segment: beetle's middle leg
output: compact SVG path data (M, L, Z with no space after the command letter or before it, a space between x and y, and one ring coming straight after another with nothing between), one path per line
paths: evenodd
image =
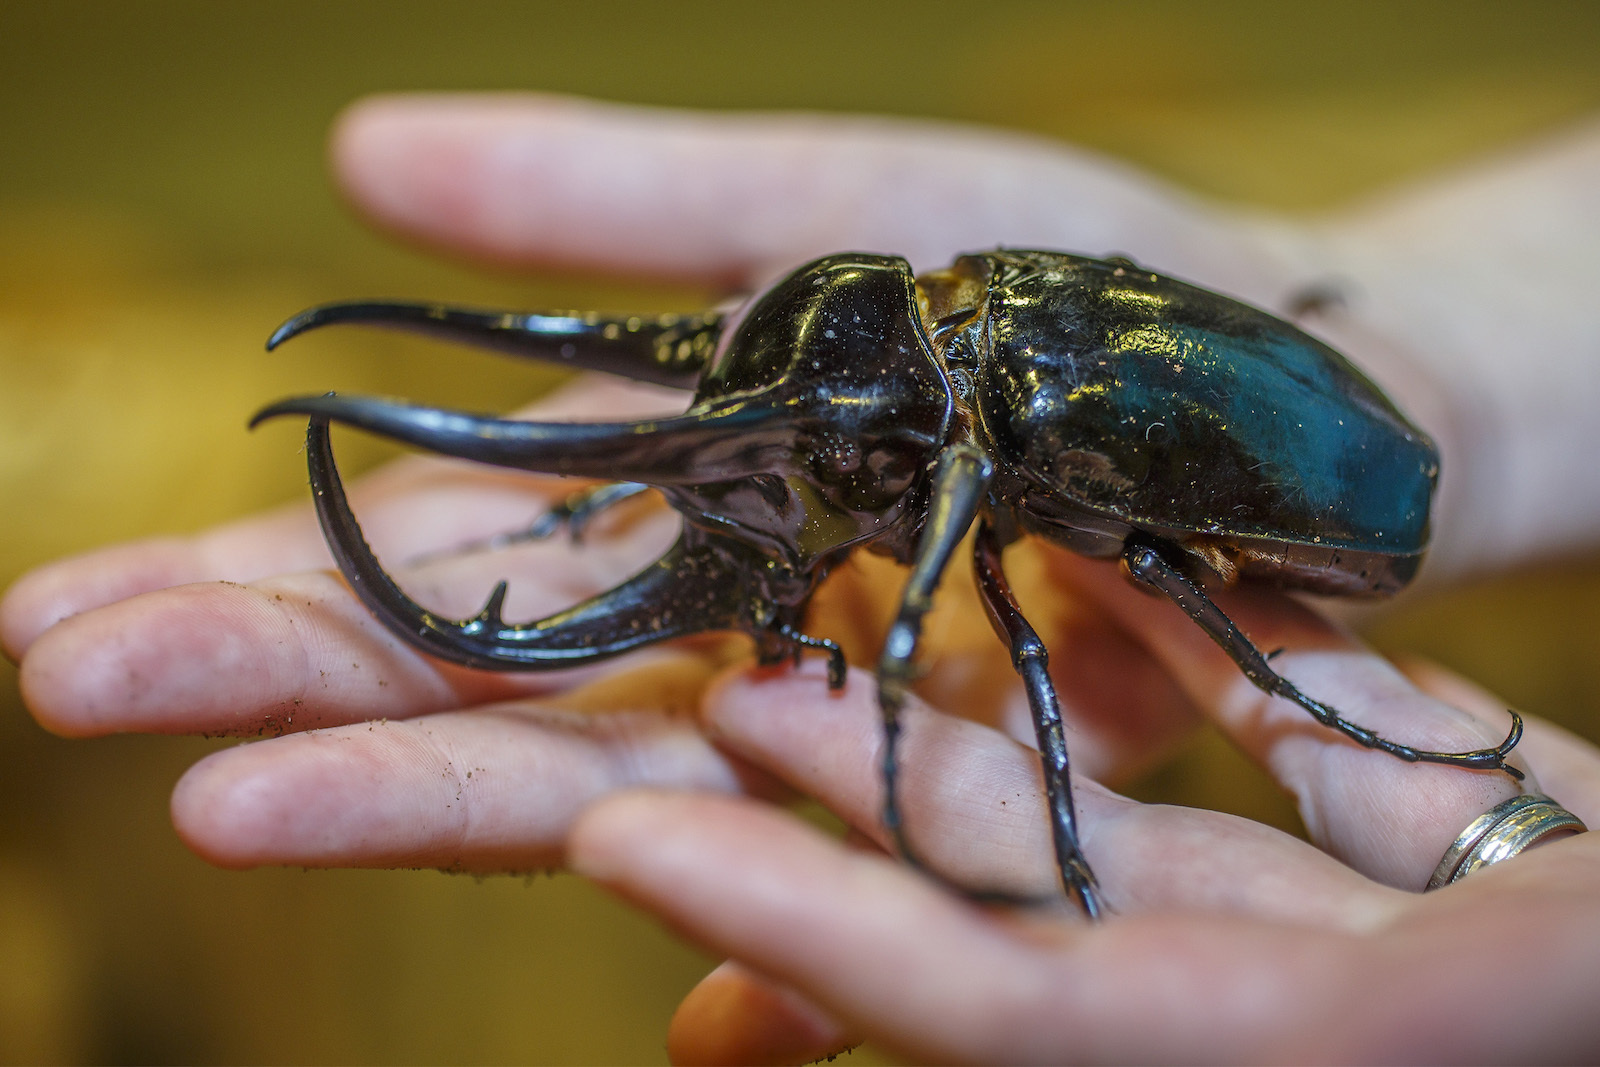
M1457 753L1420 750L1388 740L1374 731L1345 720L1336 710L1308 696L1272 669L1267 659L1205 592L1163 557L1157 549L1145 542L1129 541L1121 556L1131 577L1163 594L1200 626L1258 688L1291 701L1308 711L1319 722L1370 748L1379 750L1409 762L1430 762L1471 768L1500 770L1519 780L1524 773L1505 761L1522 735L1522 720L1514 711L1511 731L1498 747Z
M1071 789L1070 768L1058 698L1048 672L1048 652L1042 640L1023 615L1012 594L1001 565L1001 550L992 525L981 520L974 547L975 571L978 587L993 626L1010 648L1015 668L1024 681L1042 760L1054 847L1063 886L1090 919L1099 919L1104 911L1096 879L1081 850Z

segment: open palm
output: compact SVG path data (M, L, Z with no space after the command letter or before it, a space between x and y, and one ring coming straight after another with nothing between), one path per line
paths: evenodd
M1556 843L1438 894L1416 894L1458 830L1516 789L1504 775L1408 765L1346 743L1253 689L1180 614L1129 589L1110 568L1040 549L1035 600L1071 723L1086 846L1118 916L1092 929L1064 915L982 910L880 855L877 711L864 675L830 695L817 662L779 672L724 671L726 644L690 641L576 673L475 674L425 658L375 623L334 574L308 506L184 538L122 546L39 569L12 588L0 616L30 707L49 728L78 737L120 731L282 734L207 757L176 788L173 819L194 849L218 864L387 865L501 871L571 864L736 960L691 995L674 1026L673 1052L686 1060L805 1059L867 1035L916 1057L956 1059L1544 1058L1593 1054L1593 1026L1574 1027L1600 978L1600 853L1587 836ZM346 117L335 151L351 196L380 222L456 251L482 257L757 283L813 254L852 247L906 253L919 268L998 242L1128 253L1267 305L1360 260L1365 220L1315 230L1199 205L1105 162L1009 135L881 122L656 114L555 99L372 102ZM366 479L352 494L370 541L417 599L446 614L470 615L501 576L511 579L510 617L536 616L616 584L672 540L672 516L643 504L601 517L578 548L562 537L501 550L458 549L525 524L568 486L411 457ZM1021 697L998 642L991 651L937 660L907 721L905 802L913 842L952 882L1028 893L1054 884L1035 755L1010 735ZM1505 710L1460 682L1425 671L1423 689L1298 604L1267 591L1233 592L1227 609L1298 685L1386 735L1439 750L1491 746L1505 733ZM1109 790L1204 717L1217 723L1298 798L1313 844L1219 813L1134 804ZM1327 324L1427 425L1473 386L1445 380L1378 317ZM1587 743L1535 721L1519 754L1541 786L1590 823L1600 818L1600 760ZM600 418L682 409L667 391L583 381L539 405L540 418ZM855 634L885 611L883 581L849 572L820 600L813 632ZM1444 428L1447 520L1482 508L1487 479L1457 421ZM767 802L796 792L818 798L859 833L853 848L828 840ZM1534 986L1512 1029L1496 1014L1461 1009ZM1446 566L1469 567L1483 550L1440 525Z

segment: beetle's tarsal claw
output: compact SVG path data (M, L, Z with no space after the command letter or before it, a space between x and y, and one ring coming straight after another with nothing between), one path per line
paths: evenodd
M1506 738L1499 747L1498 751L1502 757L1507 756L1519 743L1522 737L1524 726L1522 717L1514 710L1508 709L1512 719L1512 725Z
M829 649L828 678L830 689L837 690L844 688L846 679L847 665L843 650L835 644Z
M1506 738L1495 751L1498 757L1497 768L1503 771L1516 780L1520 781L1525 779L1525 772L1505 761L1520 742L1524 729L1523 718L1514 710L1508 709L1512 719L1512 724Z
M828 668L829 688L836 690L842 688L845 680L846 662L841 646L831 639L814 637L799 631L788 625L784 625L779 628L779 634L792 643L792 651L795 665L799 666L802 650L811 649L825 652L829 655Z

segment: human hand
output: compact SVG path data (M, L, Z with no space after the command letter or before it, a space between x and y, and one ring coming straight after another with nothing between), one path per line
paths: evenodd
M23 686L40 720L63 733L287 731L291 736L214 755L189 774L174 795L174 820L197 851L222 864L429 865L481 870L526 869L559 862L571 823L591 801L631 784L768 792L772 785L683 720L657 714L661 696L620 663L622 692L607 699L639 712L594 720L572 717L568 675L480 676L426 661L382 632L323 569L328 558L304 508L187 539L130 546L46 568L17 584L0 613L7 648L24 657ZM375 103L352 113L334 146L348 191L370 215L403 232L468 255L752 284L815 253L856 246L908 253L919 267L940 263L953 251L1004 243L1129 252L1162 268L1274 307L1343 263L1365 263L1361 239L1330 242L1325 231L1199 204L1114 165L1024 137L868 120L683 116L562 101L473 101ZM402 559L525 523L554 487L412 458L367 481L354 498L370 539L387 559ZM1460 437L1458 381L1410 355L1405 338L1361 320L1327 331L1392 389L1425 426L1443 425L1447 498L1472 499L1485 466ZM529 547L512 566L512 617L562 605L615 582L671 536L665 524L647 517L616 540L596 536L587 555L558 544ZM445 612L471 613L506 567L502 560L463 556L403 574L417 594ZM1092 774L1126 767L1114 754L1159 748L1193 719L1184 702L1152 701L1168 718L1131 717L1144 732L1094 731L1075 751ZM574 394L545 413L566 418L670 401L624 390ZM707 669L697 651L652 652L658 672L700 679ZM1469 558L1448 507L1439 524L1445 557ZM1453 220L1436 212L1413 236L1423 246Z
M923 262L943 262L953 250L1008 241L1130 249L1239 289L1264 286L1277 273L1267 228L1196 204L1112 164L1014 135L882 121L791 117L722 118L615 108L558 98L463 98L375 101L352 110L335 138L334 154L351 199L385 225L466 255L753 283L816 252L863 245L900 250ZM274 766L288 803L305 806L330 789L336 798L299 821L278 819L283 840L253 841L264 817L225 803L186 779L175 799L175 818L194 846L221 863L421 863L529 866L549 862L561 829L517 855L475 856L469 847L434 855L421 840L389 839L361 820L412 822L412 790L440 779L429 752L381 750L362 757L392 772L364 807L349 809L350 782L332 783L309 729L386 718L394 725L369 734L375 746L416 717L569 687L571 675L478 675L430 662L394 641L324 572L328 556L305 507L199 535L112 549L41 569L16 583L0 611L0 636L22 664L22 685L34 713L53 730L77 736L118 731L292 733L283 743L220 755L201 768L230 767L207 781L263 784L263 775L230 761L301 759ZM354 491L365 530L385 559L400 560L522 525L558 492L551 484L410 458ZM512 616L558 607L612 584L650 557L640 545L594 538L588 554L570 557L559 543L528 548L512 574ZM434 608L464 614L475 611L504 565L481 553L416 569L411 588ZM545 410L550 416L617 415L635 393L615 385ZM552 779L546 796L524 803L570 814L588 793ZM731 780L727 768L707 765L684 774L684 784ZM330 830L333 808L351 828L346 838Z
M1133 803L1079 774L1076 789L1084 844L1117 915L1092 927L1068 912L1026 914L981 908L868 848L849 848L768 807L696 794L625 793L582 813L570 840L571 863L700 944L731 958L680 1006L668 1042L675 1063L803 1062L867 1038L914 1062L1143 1062L1592 1061L1600 1044L1591 1011L1600 969L1600 837L1558 839L1434 893L1418 893L1458 832L1516 789L1505 775L1403 763L1332 735L1295 708L1262 695L1176 611L1155 611L1109 567L1051 553L1055 578L1097 609L1052 665L1064 702L1083 729L1069 742L1090 776L1115 778L1120 768L1107 734L1139 735L1160 703L1155 677L1174 681L1166 700L1190 699L1298 800L1312 843L1219 812ZM930 864L958 883L1027 894L1047 892L1055 879L1036 754L1023 743L922 705L907 716L903 790L912 839ZM705 714L718 744L829 806L862 839L880 848L877 723L870 680L856 676L842 697L828 697L810 666L800 674L732 676L711 693ZM1225 598L1228 612L1259 640L1291 648L1274 662L1302 687L1387 733L1449 746L1481 745L1505 729L1504 705L1438 668L1414 667L1415 682L1281 594L1253 590ZM1536 784L1592 825L1600 815L1600 750L1552 725L1531 719L1518 756ZM1148 699L1130 704L1103 677L1136 679Z
M945 265L954 253L1006 245L1128 255L1159 270L1283 314L1307 291L1332 287L1343 299L1305 324L1374 378L1439 445L1443 463L1425 583L1593 545L1600 525L1600 468L1570 443L1600 435L1599 318L1588 311L1600 283L1600 122L1453 172L1433 175L1320 218L1291 217L1204 201L1103 157L1029 135L958 125L867 117L694 113L511 94L376 98L351 109L333 140L334 156L349 199L374 222L433 247L476 260L709 280L748 289L811 257L847 249L904 253L918 270Z

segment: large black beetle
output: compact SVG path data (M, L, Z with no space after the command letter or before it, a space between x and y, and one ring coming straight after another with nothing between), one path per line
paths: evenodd
M1091 917L1104 907L1077 838L1062 725L1042 643L1013 598L1001 567L1001 547L1028 532L1092 557L1119 557L1132 578L1173 600L1264 690L1290 699L1355 741L1405 759L1504 770L1521 725L1497 748L1461 753L1418 751L1353 724L1284 680L1205 593L1202 582L1247 577L1331 595L1383 595L1412 578L1425 549L1438 454L1429 440L1337 352L1268 313L1132 264L1043 251L1002 250L959 257L950 268L915 277L903 258L859 253L832 255L804 266L731 315L608 318L573 314L503 314L399 303L346 303L313 308L282 325L268 346L325 323L358 322L407 329L695 391L686 415L631 423L543 424L448 412L389 400L328 395L281 400L255 416L309 415L308 461L319 517L340 568L364 603L397 634L435 656L482 669L555 669L708 629L749 633L763 662L820 649L830 657L830 683L842 685L845 660L835 642L802 631L807 601L832 566L862 545L911 565L910 575L877 670L885 731L885 823L909 858L895 787L898 714L914 668L920 625L945 566L973 524L979 593L1024 682L1036 725L1059 865L1066 890ZM602 479L612 484L580 505L591 509L649 485L683 515L682 535L664 557L615 589L540 621L512 624L503 619L504 581L472 619L443 620L406 597L373 557L349 508L329 449L328 422L340 421L438 452L513 468Z

